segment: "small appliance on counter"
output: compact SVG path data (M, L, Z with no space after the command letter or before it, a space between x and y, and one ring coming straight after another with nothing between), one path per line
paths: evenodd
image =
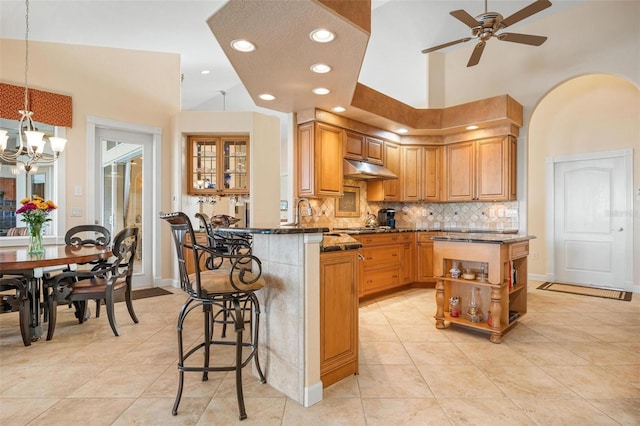
M387 208L378 210L378 222L379 226L387 226L391 228L391 229L395 229L395 209L385 209Z

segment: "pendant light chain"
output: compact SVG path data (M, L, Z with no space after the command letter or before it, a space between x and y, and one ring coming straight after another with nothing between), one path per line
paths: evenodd
M28 106L28 79L29 57L29 0L25 0L26 8L25 23L26 21L25 38L25 73L24 77L25 83L24 106L24 110L25 112L29 111Z

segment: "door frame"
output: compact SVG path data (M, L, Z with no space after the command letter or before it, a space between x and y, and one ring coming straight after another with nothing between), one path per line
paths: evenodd
M87 116L87 164L92 165L96 162L99 139L97 135L97 129L103 129L134 133L141 133L147 135L151 138L151 158L150 162L152 179L149 183L145 182L151 192L151 211L149 223L145 223L146 233L150 237L143 248L146 261L150 262L151 282L146 282L142 285L152 284L154 287L160 283L160 258L161 252L159 234L159 221L155 220L161 208L162 181L159 177L159 170L162 163L162 129L160 128L124 122L92 116ZM87 223L95 222L100 214L97 212L98 198L103 191L99 188L102 167L96 167L93 173L87 172ZM144 158L145 163L150 159ZM135 279L134 275L134 287L136 287Z
M594 160L622 157L625 165L625 182L627 186L626 196L625 229L629 231L625 233L625 269L622 282L623 290L633 291L633 278L634 274L633 255L633 238L634 234L633 221L633 150L628 148L623 150L603 151L599 152L575 154L547 158L545 168L547 201L545 214L546 219L547 263L547 281L554 282L556 273L555 255L555 163Z

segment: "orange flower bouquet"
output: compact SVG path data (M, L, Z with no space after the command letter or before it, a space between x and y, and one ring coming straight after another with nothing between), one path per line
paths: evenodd
M43 237L44 224L51 220L49 213L53 210L57 209L57 205L53 201L49 200L45 201L42 197L34 196L32 198L26 197L20 201L22 206L15 212L22 215L22 221L28 225L29 229L29 243L28 252L32 254L44 253Z

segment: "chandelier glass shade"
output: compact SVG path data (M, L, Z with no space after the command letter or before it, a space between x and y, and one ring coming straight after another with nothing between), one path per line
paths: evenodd
M37 164L50 164L56 161L60 154L64 150L67 140L59 137L49 137L49 141L53 154L49 154L44 152L46 141L44 138L44 133L37 131L32 118L33 112L29 110L28 85L29 51L29 0L25 0L26 8L25 20L26 24L25 39L25 64L24 109L19 111L21 116L18 129L18 145L14 148L7 148L9 136L7 130L0 130L0 158L4 163L14 164L23 168L28 173L33 170L37 169Z

